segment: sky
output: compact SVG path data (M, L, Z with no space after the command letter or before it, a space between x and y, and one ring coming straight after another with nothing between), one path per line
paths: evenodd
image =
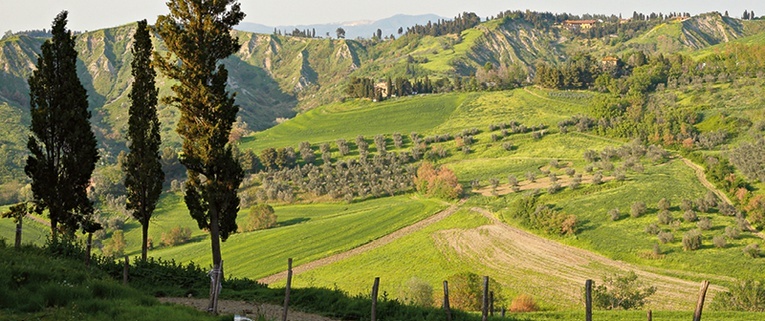
M501 0L393 0L378 1L358 0L239 0L242 10L247 15L243 21L273 26L282 25L300 25L383 19L398 14L435 14L446 17L453 17L464 11L473 12L484 18L506 10L527 10L580 14L585 13L622 14L626 17L631 16L633 11L645 13L687 12L695 14L713 11L723 12L728 10L731 16L740 17L744 10L754 10L757 16L765 14L765 1L761 0L627 0L529 0L525 1ZM78 31L87 31L117 26L144 19L154 24L157 16L168 13L164 0L0 0L0 34L10 30L16 31L49 28L54 17L62 10L69 10L69 28Z

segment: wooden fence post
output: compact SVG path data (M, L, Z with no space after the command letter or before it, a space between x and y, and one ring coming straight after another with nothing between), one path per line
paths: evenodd
M371 317L371 321L376 321L376 313L377 299L379 287L379 282L380 278L379 277L375 277L372 289L372 300Z
M489 278L488 276L484 276L483 281L483 290L482 311L482 321L487 321L488 317L489 299Z
M701 321L703 307L705 299L705 296L709 285L709 281L704 280L701 284L699 295L695 311L693 320L696 321Z
M21 245L22 237L22 233L23 217L19 218L16 225L15 242L15 249L20 249Z
M124 260L123 279L123 284L126 285L128 284L128 277L129 261L129 257L127 256L125 256Z
M504 318L505 318L506 314L506 308L503 306L501 309L501 317Z
M445 311L446 315L447 321L451 321L452 320L452 316L451 314L449 298L448 281L444 280L446 281L443 281L444 293L444 300L443 307Z
M285 291L284 308L283 312L282 321L287 321L288 309L290 294L291 285L292 277L292 258L288 258L288 268L287 281Z
M647 313L647 321L652 321L652 310L648 310Z
M489 293L489 314L490 316L494 316L494 293L495 292L491 291Z
M586 303L585 301L586 307L586 321L592 321L592 289L593 281L588 279L585 283L585 292L586 298L585 296Z

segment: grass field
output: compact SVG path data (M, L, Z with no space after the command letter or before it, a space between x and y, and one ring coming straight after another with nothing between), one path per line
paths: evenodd
M284 270L288 258L293 258L296 265L304 263L354 248L421 220L446 207L441 201L414 199L407 195L349 204L317 204L276 207L275 212L283 226L267 230L233 235L221 246L226 270L229 275L240 277L259 278ZM211 262L209 245L209 241L204 240L180 246L152 251L150 255L168 259L172 258L179 262L193 261L205 265Z

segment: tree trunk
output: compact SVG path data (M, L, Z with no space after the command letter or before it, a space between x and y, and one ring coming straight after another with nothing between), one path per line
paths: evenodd
M218 266L222 260L221 256L220 241L219 215L218 210L215 206L211 204L209 211L210 219L210 226L211 248L212 252L213 266Z
M146 220L141 222L142 226L142 259L144 262L147 260L148 240L148 232L149 224L148 220ZM146 216L141 216L144 217Z

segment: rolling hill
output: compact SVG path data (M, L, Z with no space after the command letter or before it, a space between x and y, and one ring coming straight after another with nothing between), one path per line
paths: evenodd
M449 202L425 197L412 189L344 200L338 197L301 193L293 204L270 199L279 221L275 228L233 235L222 247L228 274L282 284L286 258L294 258L298 269L294 286L335 287L352 294L365 292L372 277L383 276L383 292L404 300L407 281L417 277L437 290L443 280L465 272L492 276L502 287L500 303L507 305L519 294L529 293L547 310L569 310L581 304L580 288L585 278L600 281L614 273L636 272L642 280L659 288L646 307L661 310L690 310L699 280L712 280L710 300L741 279L760 278L765 262L758 255L745 256L746 249L763 243L762 236L734 216L723 213L723 198L708 206L704 199L720 192L687 157L711 167L705 156L726 156L729 150L763 135L762 81L753 75L717 82L713 79L652 92L624 109L658 106L670 116L677 111L693 111L696 117L685 130L702 135L724 129L728 135L718 146L696 150L676 143L668 153L658 146L638 146L629 139L603 135L607 124L584 124L582 129L563 125L568 121L582 122L608 94L594 91L559 91L530 86L504 91L454 92L398 97L381 102L344 98L344 86L352 75L380 80L388 76L448 78L471 75L480 70L518 65L533 73L536 62L557 63L584 47L604 55L634 50L677 51L712 54L726 43L762 43L761 21L742 21L708 13L680 22L664 22L625 43L610 44L602 39L570 39L573 33L558 27L541 28L528 21L506 17L485 22L454 35L405 35L393 41L313 39L237 32L243 47L228 60L231 89L236 92L242 118L255 132L239 141L239 149L257 154L267 148L297 147L307 141L315 151L322 142L329 145L330 157L309 167L301 157L298 164L310 174L291 172L280 177L324 175L359 158L358 146L351 143L351 153L341 156L337 140L382 136L387 152L408 157L422 144L429 160L452 170L465 191L462 199ZM124 146L131 35L134 24L82 34L78 38L81 77L90 94L94 127L109 162ZM0 41L0 115L9 123L0 129L10 135L1 139L8 177L23 164L25 85L40 39L20 35ZM208 234L195 228L178 193L164 194L150 232L156 246L149 255L185 262L209 262ZM177 111L168 106L160 106L165 146L177 146L179 139L173 132ZM159 246L162 234L172 227L187 227L193 230L189 243L178 246ZM249 176L242 193L260 200L272 173ZM124 225L128 255L138 254L140 229L133 219ZM561 226L546 226L543 217L575 217L573 233L564 233ZM31 222L26 240L38 243L45 231ZM691 251L682 240L697 233L701 246ZM370 145L370 158L359 163L380 161L381 148ZM8 221L0 223L0 234L7 238L13 229ZM751 195L761 195L763 182L750 182ZM161 93L167 95L171 82L160 78ZM631 215L636 202L643 202L645 211ZM243 226L250 209L240 210L239 224ZM396 132L404 137L401 145L393 143ZM283 183L297 189L301 180ZM155 38L155 46L162 51L162 42ZM672 203L662 209L662 198Z

